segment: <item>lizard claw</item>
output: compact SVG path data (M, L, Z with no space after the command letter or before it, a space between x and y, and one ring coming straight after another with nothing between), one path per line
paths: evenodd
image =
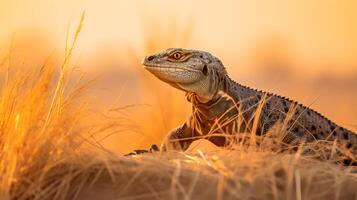
M134 151L124 155L125 156L130 156L142 154L147 153L151 153L159 151L159 149L157 145L156 144L152 144L149 150L141 150L143 149L134 150Z
M147 150L137 149L139 150L134 150L134 151L124 155L125 156L130 156L142 154L150 152Z
M149 151L151 152L155 152L160 151L159 147L155 144L152 144Z

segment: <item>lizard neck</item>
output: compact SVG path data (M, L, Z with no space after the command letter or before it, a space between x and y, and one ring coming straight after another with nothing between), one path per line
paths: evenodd
M221 79L217 90L210 100L203 103L198 96L193 93L187 93L187 98L192 104L194 110L199 111L198 114L203 115L199 118L210 120L221 117L227 110L235 106L243 106L240 108L245 109L257 103L259 95L263 93L237 83L231 79L227 76L225 76L224 79ZM233 109L236 110L231 112L238 113L237 109ZM228 114L233 116L233 113Z
M187 100L193 104L193 106L199 106L210 107L213 105L217 104L217 102L223 99L230 99L235 101L236 103L244 99L247 101L252 97L258 96L262 94L262 92L251 88L240 84L234 81L227 75L220 80L216 90L212 96L212 98L208 100L204 100L194 93L189 93L191 92L186 93Z

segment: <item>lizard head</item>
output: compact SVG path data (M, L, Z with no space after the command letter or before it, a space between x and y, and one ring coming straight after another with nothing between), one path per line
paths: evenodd
M161 52L151 55L145 57L142 63L146 69L158 78L176 88L197 95L200 100L206 102L212 99L218 92L222 78L226 76L227 73L221 61L217 58L209 53L204 51L183 49L181 48L171 48Z

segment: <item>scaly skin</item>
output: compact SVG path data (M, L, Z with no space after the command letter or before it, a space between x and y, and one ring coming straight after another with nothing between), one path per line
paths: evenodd
M284 128L286 133L282 140L288 144L298 144L304 142L311 142L320 140L337 141L352 152L352 157L355 157L357 150L357 135L354 133L336 124L312 109L280 96L260 91L243 86L230 79L222 62L217 58L207 52L196 50L190 50L178 48L172 48L153 55L148 56L142 61L145 68L161 80L178 89L185 91L187 98L192 104L193 112L186 122L169 133L165 148L172 148L185 150L195 139L205 137L218 146L223 146L228 145L225 137L216 136L219 134L238 134L244 132L251 132L254 128L256 135L263 135L279 124ZM258 126L253 126L256 115L259 117L256 124ZM260 104L261 110L260 115L256 114ZM281 125L285 123L285 127Z

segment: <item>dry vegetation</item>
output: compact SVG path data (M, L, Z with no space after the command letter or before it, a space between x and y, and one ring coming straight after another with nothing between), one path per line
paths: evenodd
M64 62L58 70L50 64L45 63L40 69L24 72L7 65L7 56L2 63L1 71L5 76L1 83L0 106L0 200L59 199L169 199L357 199L357 176L352 167L343 167L336 165L331 161L316 160L315 157L324 158L320 151L327 145L301 146L297 152L279 153L281 148L274 143L280 141L273 137L256 138L254 132L247 133L248 143L238 143L227 149L202 150L198 142L194 144L189 152L174 152L147 154L134 157L124 157L112 154L105 149L95 137L96 134L111 134L120 131L123 125L120 117L106 117L103 122L92 127L82 119L88 119L88 106L90 99L81 97L88 85L81 83L81 78L75 86L68 84L71 76L70 59L81 25L77 29L73 41L66 51ZM305 155L301 152L307 148L314 149L312 154ZM173 102L174 96L169 99L165 95L165 101L161 98L161 102ZM158 132L154 125L150 131ZM161 111L157 111L154 116L160 116ZM261 142L260 146L255 146L256 141ZM171 105L173 111L177 105ZM101 116L92 116L97 120ZM149 46L147 51L153 51Z

